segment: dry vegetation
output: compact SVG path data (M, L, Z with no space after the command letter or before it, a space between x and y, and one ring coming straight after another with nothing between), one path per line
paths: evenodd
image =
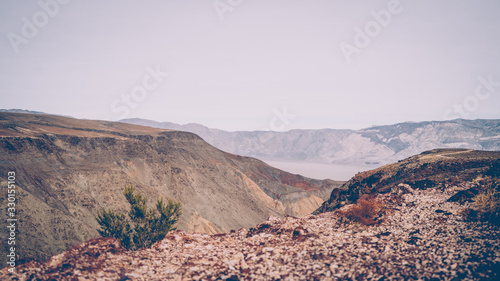
M485 220L497 225L500 225L500 193L493 189L489 189L484 192L480 193L473 198L473 207L476 212L479 219Z
M372 225L378 224L382 221L380 219L384 205L380 200L372 196L364 196L359 199L355 205L351 206L345 210L339 210L338 213L343 216L352 221L360 223L367 226Z

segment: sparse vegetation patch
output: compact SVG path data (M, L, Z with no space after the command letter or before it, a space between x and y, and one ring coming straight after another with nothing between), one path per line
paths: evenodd
M101 227L98 231L102 237L113 237L117 239L121 242L122 246L129 250L135 250L141 248L149 247L156 242L162 240L169 231L177 229L174 226L181 214L181 203L170 200L165 204L162 199L157 199L156 209L148 209L146 203L146 199L140 192L135 195L133 186L127 186L124 191L124 195L131 206L131 209L128 214L129 218L128 220L124 214L117 214L110 210L102 210L96 218Z
M380 221L380 217L384 204L379 200L374 197L363 196L359 199L356 204L352 206L346 210L339 211L339 215L340 214L348 219L368 226L378 224Z
M473 198L473 207L476 212L479 219L485 220L497 225L500 225L500 193L496 190L491 188L486 191L481 193L480 193Z

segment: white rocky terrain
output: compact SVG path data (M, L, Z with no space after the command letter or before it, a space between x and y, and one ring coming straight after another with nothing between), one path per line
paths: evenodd
M443 189L414 190L406 185L399 185L390 192L377 197L384 205L380 225L366 226L349 221L337 212L331 212L300 218L288 216L282 218L272 217L267 221L251 229L242 229L226 234L209 235L177 231L169 233L163 241L154 244L152 248L131 252L122 248L117 240L110 238L95 239L74 247L44 263L32 262L19 266L15 275L4 269L0 272L0 279L33 280L386 280L498 280L500 272L500 229L487 223L466 221L461 213L469 207L469 203L459 204L447 200L459 191L468 189L471 185L463 183ZM343 209L350 209L353 205L345 205Z
M320 163L355 164L385 164L397 161L424 151L439 148L465 148L483 150L500 150L500 120L465 120L461 119L446 121L410 122L384 126L376 126L360 130L338 130L332 129L310 130L293 130L285 132L259 131L245 131L231 132L210 128L197 124L180 125L168 122L158 122L142 119L126 119L122 122L159 128L180 130L192 132L200 136L209 143L220 149L235 154L255 157L263 160L315 162Z

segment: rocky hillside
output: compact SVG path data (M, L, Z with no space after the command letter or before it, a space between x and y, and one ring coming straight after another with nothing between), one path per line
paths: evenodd
M421 154L372 170L360 173L344 184L338 189L333 190L329 200L325 201L322 205L315 213L327 212L335 210L345 205L355 203L363 195L386 193L399 184L408 184L414 188L420 189L439 188L443 188L454 185L459 182L464 182L471 181L479 177L487 177L496 182L500 183L500 151L482 151L463 149L435 149L437 150L427 151Z
M150 249L144 249L133 252L126 251L116 239L106 238L91 240L74 247L44 263L32 262L18 266L16 274L9 273L6 267L0 271L0 279L33 280L78 280L87 278L91 280L386 280L498 280L500 276L500 229L486 223L466 221L462 215L468 207L467 203L448 202L450 197L469 188L468 184L461 183L441 190L432 188L420 190L399 185L390 192L374 198L384 203L384 213L380 224L369 227L347 221L338 211L302 218L286 217L282 219L274 217L256 227L219 235L191 234L180 231L172 232Z
M294 130L283 132L253 131L230 132L208 128L198 124L180 125L168 122L163 123L141 119L127 119L122 121L127 123L143 125L159 128L182 130L196 133L209 143L225 151L233 153L265 159L327 163L356 164L388 164L428 150L439 148L464 148L482 150L500 150L500 120L465 120L461 119L446 121L412 122L383 126L377 126L360 130L336 130L332 129L312 130Z
M208 144L193 133L165 130L120 123L83 120L47 115L8 113L0 113L0 161L1 187L7 186L7 172L15 171L18 229L18 243L17 254L22 258L32 258L43 259L88 239L98 237L95 215L102 207L124 213L129 209L123 194L125 184L131 184L148 197L151 205L160 196L180 201L183 206L183 214L178 224L179 228L187 232L216 233L256 225L272 215L279 216L285 214L300 216L310 213L320 205L334 187L341 186L338 182L313 180L275 169L255 159L225 153ZM1 188L0 205L6 210L7 198L7 188ZM6 241L7 232L0 232L0 239ZM5 245L0 254L5 256Z

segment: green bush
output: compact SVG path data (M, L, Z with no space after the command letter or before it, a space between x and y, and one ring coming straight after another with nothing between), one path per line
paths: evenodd
M98 215L97 220L100 225L101 225L101 229L98 229L99 234L103 237L114 237L120 241L125 248L130 249L131 247L131 243L130 236L131 228L124 214L119 215L111 211L104 210Z
M178 220L181 214L181 202L174 203L171 199L166 205L162 199L157 199L156 209L148 209L146 203L146 199L140 192L134 195L134 190L132 186L126 186L124 190L124 194L131 207L127 217L122 214L117 214L112 211L103 209L98 215L96 219L102 228L97 230L102 237L113 237L119 240L126 249L135 250L140 248L149 247L154 243L163 239L169 231L176 229L174 225Z

